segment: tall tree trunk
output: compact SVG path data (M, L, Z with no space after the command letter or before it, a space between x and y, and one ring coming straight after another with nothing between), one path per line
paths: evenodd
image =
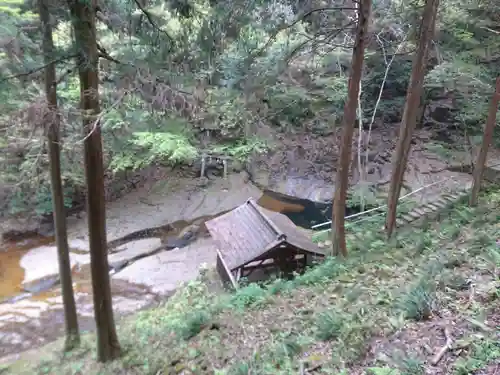
M117 336L113 313L106 242L104 178L103 155L99 117L98 74L98 54L95 22L96 0L68 0L76 40L81 96L80 106L83 114L83 124L85 137L84 144L84 155L87 195L87 206L90 248L94 310L97 329L98 360L104 362L117 358L121 351Z
M49 9L46 0L39 0L39 15L43 31L43 38L42 45L45 64L45 89L48 109L46 116L50 174L53 211L53 218L55 225L55 234L58 253L59 271L60 275L65 316L66 339L65 344L65 351L71 350L80 344L80 339L76 306L74 297L67 235L66 216L64 201L64 193L61 178L60 148L59 144L60 140L60 119L58 111L57 98L56 70L55 63L52 62L54 49Z
M353 134L355 125L357 108L364 57L364 53L368 35L368 27L370 16L372 0L361 0L358 10L358 21L356 33L356 38L352 56L351 71L348 88L348 96L344 109L342 143L340 157L338 164L334 200L334 205L332 215L332 237L333 251L334 255L342 254L343 256L347 256L347 251L345 237L345 210L347 194Z
M488 115L485 126L482 143L474 168L473 175L473 184L470 199L470 206L476 206L481 185L481 181L485 166L489 147L492 141L496 121L496 117L500 98L500 76L496 80L495 92L492 97Z
M424 76L430 42L434 33L435 24L439 0L426 0L421 26L418 50L413 62L412 71L409 85L406 100L398 141L392 163L392 173L388 198L388 208L385 226L387 236L390 237L394 229L396 219L397 205L410 150L412 137L416 124L419 107L422 94Z

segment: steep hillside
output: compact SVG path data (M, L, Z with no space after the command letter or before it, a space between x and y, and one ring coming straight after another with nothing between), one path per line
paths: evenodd
M351 251L349 259L330 259L292 281L276 280L264 286L249 285L232 294L221 292L208 271L202 280L190 283L157 308L140 313L120 325L119 338L128 351L120 361L101 367L93 361L93 336L88 336L82 349L63 357L58 354L59 344L54 344L35 352L27 354L3 371L14 374L255 374L457 374L496 374L500 361L500 311L499 286L500 248L498 243L500 194L499 189L491 189L482 196L480 206L472 210L461 202L442 214L440 221L401 230L391 242L386 243L380 232L381 221L365 221L350 228L349 240Z

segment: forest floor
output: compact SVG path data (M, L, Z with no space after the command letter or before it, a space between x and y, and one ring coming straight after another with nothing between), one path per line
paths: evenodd
M365 222L352 229L349 238L350 255L346 260L330 259L291 281L277 280L264 287L252 284L242 288L233 294L214 293L206 283L208 275L188 284L158 308L144 311L122 321L118 333L124 352L123 357L111 364L101 365L95 362L95 337L87 335L81 348L64 356L60 354L61 342L24 354L19 361L4 366L5 373L20 374L259 374L393 374L408 375L431 374L500 374L500 265L499 224L500 189L484 192L477 208L471 209L462 202L455 205L440 220L402 230L388 243L380 231L381 222Z

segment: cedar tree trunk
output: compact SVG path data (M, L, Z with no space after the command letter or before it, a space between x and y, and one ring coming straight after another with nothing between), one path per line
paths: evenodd
M105 203L103 153L99 120L98 71L98 53L95 22L97 4L96 0L68 0L75 35L76 43L81 95L80 105L83 117L84 136L84 157L87 193L87 206L91 264L91 269L94 309L97 333L98 361L104 362L117 358L121 351L117 336L113 314L109 272L108 268L106 230L105 225Z
M481 185L481 181L485 166L489 147L492 141L496 121L496 117L500 98L500 76L496 80L496 85L494 94L493 94L486 123L485 125L482 143L474 168L473 175L473 184L470 199L470 206L476 206Z
M414 59L412 69L406 100L398 141L392 163L392 172L387 205L388 207L385 226L387 237L391 236L395 226L398 199L399 199L401 188L411 146L411 140L416 124L422 94L425 69L428 53L429 45L434 33L435 24L439 0L426 0L422 21L419 41L417 53Z
M361 0L358 10L358 21L356 33L356 38L352 56L351 71L348 88L348 96L344 109L342 142L340 156L338 164L335 189L334 204L332 215L332 237L333 251L334 255L342 254L343 256L347 256L347 251L345 237L345 210L348 185L350 161L352 149L352 141L356 117L357 108L364 58L364 53L368 35L368 27L371 9L371 0Z
M66 334L65 347L66 352L79 345L80 339L76 307L73 289L67 234L66 217L64 202L64 193L61 178L60 151L60 133L59 129L60 123L57 100L56 68L54 61L54 49L49 9L46 0L39 0L39 15L43 32L42 46L45 64L45 88L47 103L46 121L48 142L52 200L53 208L53 218L55 226L55 234L58 253L58 259L64 309Z

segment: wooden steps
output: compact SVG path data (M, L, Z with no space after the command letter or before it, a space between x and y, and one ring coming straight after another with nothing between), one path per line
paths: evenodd
M439 215L441 211L451 206L463 197L470 194L471 183L467 183L462 189L452 192L444 194L431 201L419 206L413 208L410 212L398 215L396 222L396 227L400 228L413 222Z

